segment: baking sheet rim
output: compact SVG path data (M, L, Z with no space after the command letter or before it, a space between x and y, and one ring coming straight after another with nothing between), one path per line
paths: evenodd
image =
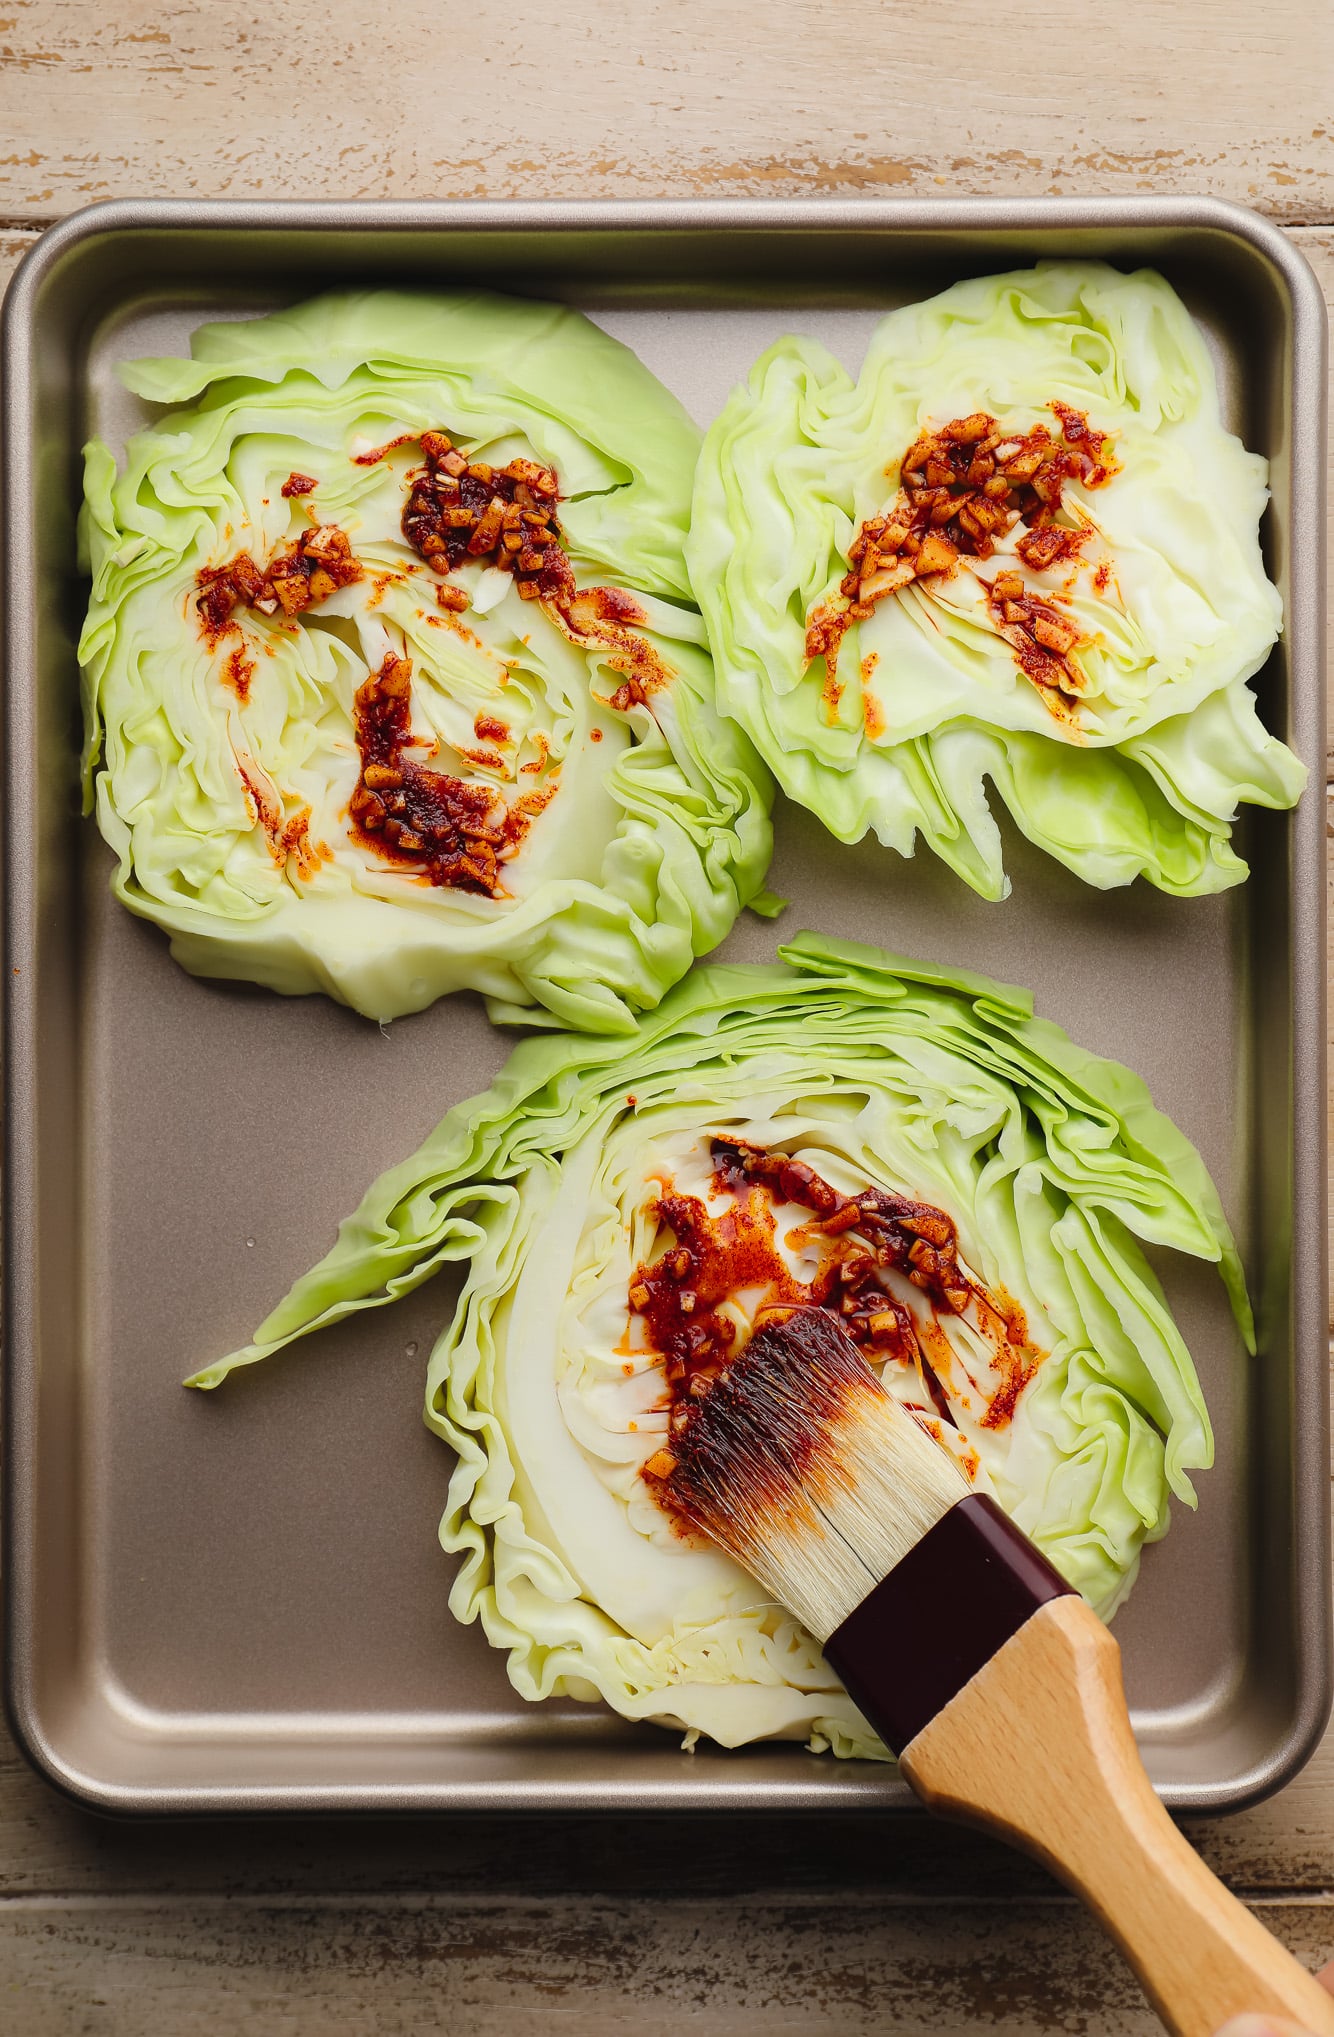
M24 512L33 478L27 432L33 316L43 278L68 249L87 239L112 232L252 227L270 230L498 232L547 229L697 233L704 230L956 233L1200 229L1242 241L1266 258L1281 278L1291 304L1291 612L1288 619L1294 726L1303 753L1323 760L1324 433L1326 320L1323 293L1303 255L1271 222L1243 206L1215 198L1122 198L529 201L320 202L109 200L74 213L44 233L11 279L3 314L5 768L11 815L33 729L32 701L12 686L12 631L30 612L35 569L32 528ZM58 1788L84 1805L118 1812L515 1809L716 1808L780 1810L886 1807L886 1775L805 1780L747 1790L742 1760L691 1787L618 1788L547 1778L539 1789L491 1782L404 1793L392 1786L223 1790L110 1784L79 1771L43 1732L33 1698L33 1500L37 1463L33 1397L33 1265L21 1223L35 1184L31 1046L37 988L33 972L35 844L10 826L4 869L5 999L3 1490L6 1712L21 1749ZM1266 1759L1220 1786L1185 1784L1161 1792L1175 1809L1244 1809L1289 1781L1313 1751L1326 1725L1334 1690L1331 1638L1325 1266L1324 999L1323 813L1318 781L1289 821L1291 852L1294 1169L1294 1456L1296 1608L1295 1701L1286 1730Z

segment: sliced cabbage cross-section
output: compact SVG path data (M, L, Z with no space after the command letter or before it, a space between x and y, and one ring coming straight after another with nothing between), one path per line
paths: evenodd
M627 1717L677 1725L727 1744L797 1736L842 1753L883 1753L803 1627L715 1547L689 1535L659 1501L674 1433L774 1307L833 1310L893 1393L1105 1613L1130 1589L1143 1545L1167 1531L1171 1496L1193 1505L1190 1471L1212 1461L1210 1424L1191 1358L1138 1240L1219 1265L1246 1340L1251 1320L1233 1240L1200 1157L1128 1070L1084 1051L1033 1013L1029 994L967 974L805 935L781 951L787 966L703 967L622 1041L564 1036L522 1042L491 1090L454 1109L419 1151L374 1184L325 1259L280 1302L245 1350L195 1375L205 1387L318 1327L407 1293L447 1262L467 1262L464 1292L428 1363L426 1422L458 1455L440 1539L463 1558L449 1600L461 1620L480 1620L524 1696L600 1697Z
M1291 807L1305 782L1303 765L1261 725L1247 681L1262 667L1282 626L1281 598L1265 574L1257 533L1266 497L1266 464L1223 427L1214 368L1202 334L1164 278L1090 263L1057 263L965 282L881 321L857 381L818 343L785 337L764 354L708 433L698 472L688 559L715 653L720 700L750 734L785 789L847 842L870 832L906 856L919 836L982 896L1006 895L1001 839L985 793L989 778L1020 830L1090 884L1109 888L1141 875L1169 893L1212 893L1246 877L1230 834L1239 803Z
M710 662L682 560L698 434L678 404L632 354L573 309L501 298L375 293L324 298L266 318L205 326L193 336L192 358L136 362L124 374L134 392L175 409L130 441L121 473L105 444L88 446L82 534L94 588L82 640L89 796L119 863L113 882L123 903L169 930L175 957L196 974L248 978L288 994L321 989L379 1020L420 1009L453 988L480 988L498 1018L533 1015L590 1029L624 1030L723 935L760 888L770 849L768 778L744 734L715 710Z

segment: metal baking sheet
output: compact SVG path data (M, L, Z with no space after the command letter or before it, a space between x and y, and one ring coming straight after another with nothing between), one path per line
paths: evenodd
M819 335L855 369L878 312L968 274L1074 253L1161 267L1209 332L1232 426L1271 459L1274 493L1264 536L1286 599L1287 633L1258 683L1264 716L1308 761L1313 782L1295 815L1247 814L1248 886L1207 902L1086 889L1007 830L1012 899L984 904L933 861L838 845L807 814L781 808L773 885L793 900L780 932L810 925L1020 980L1082 1043L1130 1062L1204 1152L1241 1240L1263 1331L1260 1358L1246 1360L1213 1273L1169 1258L1165 1283L1204 1380L1219 1443L1196 1516L1181 1508L1117 1623L1141 1747L1171 1805L1215 1810L1252 1801L1293 1774L1320 1735L1330 1696L1323 1096L1322 298L1298 253L1257 216L1207 200L511 206L117 205L89 209L47 234L10 289L5 330L6 1079L5 1502L8 1709L22 1746L55 1782L88 1803L114 1810L876 1807L907 1800L892 1771L771 1745L724 1755L577 1703L528 1706L509 1689L502 1657L446 1611L447 1568L434 1539L451 1460L419 1423L425 1351L453 1301L444 1278L204 1397L180 1391L181 1375L240 1342L382 1165L405 1154L452 1102L488 1081L508 1045L466 995L382 1031L331 1004L191 980L170 962L164 937L112 903L107 849L78 811L75 640L85 596L73 559L81 443L95 429L120 439L139 414L113 377L119 359L183 346L193 324L360 281L487 286L575 300L633 346L705 422L763 344L792 327ZM746 915L722 952L737 959L771 955L774 929Z

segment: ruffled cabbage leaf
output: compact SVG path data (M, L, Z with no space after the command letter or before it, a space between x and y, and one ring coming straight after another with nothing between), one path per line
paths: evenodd
M1218 1264L1247 1344L1254 1344L1241 1264L1203 1161L1130 1070L1078 1048L1058 1027L1033 1016L1030 994L984 978L806 934L781 949L782 965L700 968L627 1038L533 1037L520 1044L489 1091L455 1107L416 1153L375 1182L325 1258L289 1291L243 1350L195 1375L202 1388L357 1310L394 1301L450 1262L467 1262L462 1300L429 1359L425 1421L458 1454L440 1541L463 1558L449 1600L461 1621L480 1620L524 1696L600 1697L626 1717L671 1723L726 1744L793 1735L844 1754L884 1754L807 1633L715 1548L681 1539L653 1498L640 1467L664 1439L662 1359L626 1343L633 1270L674 1247L657 1205L666 1181L698 1182L717 1137L798 1158L853 1195L873 1186L934 1204L957 1225L961 1260L1024 1311L1038 1362L1006 1420L992 1422L965 1389L986 1359L962 1316L940 1319L935 1361L956 1427L935 1432L1101 1611L1110 1613L1132 1584L1142 1546L1167 1531L1170 1497L1195 1504L1189 1472L1212 1462L1211 1430L1194 1367L1138 1241ZM903 1398L914 1383L908 1367L886 1365L882 1376Z
M122 372L133 392L174 409L130 441L121 472L104 443L88 445L81 539L94 588L82 639L88 797L118 861L113 887L124 904L168 930L175 958L196 974L249 979L286 994L322 990L379 1020L419 1009L458 986L484 991L498 1019L542 1013L559 1024L622 1032L728 930L740 908L758 895L770 851L769 780L743 733L716 711L710 662L682 559L698 433L679 405L632 353L570 308L491 296L376 293L330 296L267 317L204 326L192 336L192 358L137 361ZM442 572L408 543L402 520L425 431L452 434L461 457L489 468L526 460L555 475L561 540L578 590L611 589L603 608L623 620L583 632L484 554ZM407 661L412 753L456 798L523 837L493 883L441 884L350 826L349 803L359 789L358 692L390 659ZM268 594L205 627L199 602L242 553L262 572L316 530L342 532L360 574L291 615ZM638 645L664 684L628 686L625 642Z
M1214 368L1202 334L1163 277L1071 262L967 281L886 317L876 330L858 380L814 340L784 337L762 356L709 431L699 465L687 559L712 642L721 702L749 733L784 788L845 842L871 831L887 846L911 856L917 835L983 897L1006 896L1001 839L985 790L989 778L1022 832L1088 883L1105 889L1142 876L1171 894L1202 895L1241 882L1248 869L1230 840L1238 803L1291 807L1305 782L1304 766L1261 725L1247 680L1261 668L1282 627L1281 596L1267 578L1256 533L1267 498L1265 463L1222 426ZM860 605L830 663L807 634L811 618L852 605L839 590L859 533L898 502L904 459L922 433L985 415L1010 437L1044 429L1061 445L1061 405L1109 441L1117 471L1097 485L1068 480L1053 520L1070 547L1045 567L1022 556L1033 518L1021 519L973 556ZM1029 676L1051 663L999 627L1010 613L988 596L1002 572L1058 629L1078 639L1054 688Z

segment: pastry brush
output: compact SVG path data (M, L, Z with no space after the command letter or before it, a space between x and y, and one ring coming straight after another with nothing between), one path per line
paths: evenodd
M902 1774L928 1809L993 1831L1031 1853L1079 1894L1122 1949L1167 2028L1179 2037L1208 2037L1230 2018L1248 2011L1289 2017L1324 2037L1334 2037L1334 2000L1211 1873L1159 1803L1137 1753L1124 1697L1118 1645L1101 1620L989 1497L972 1491L949 1454L881 1384L839 1322L822 1309L774 1310L644 1471L671 1513L723 1546L812 1631L855 1702L898 1756Z

